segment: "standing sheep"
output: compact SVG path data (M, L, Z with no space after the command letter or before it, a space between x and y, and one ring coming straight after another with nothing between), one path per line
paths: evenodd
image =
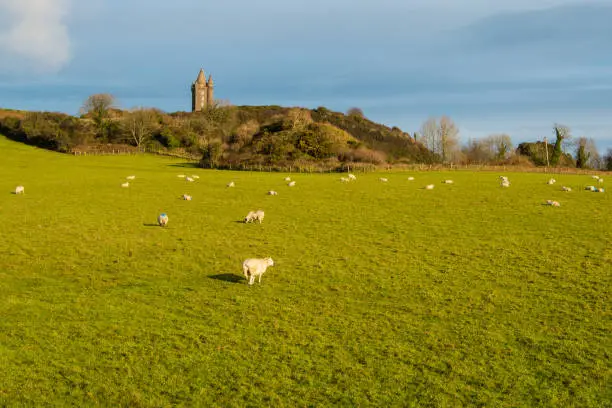
M166 213L161 213L158 217L158 224L163 227L167 226L168 221L168 217Z
M265 214L263 210L259 210L255 212L254 221L259 221L260 225L262 223L264 218Z
M351 173L349 173L348 176L349 179L354 181L355 180L357 179L355 175Z
M228 186L226 187L230 188L235 187L235 183L232 181L226 185Z
M249 281L248 284L251 285L253 284L256 276L259 276L259 283L261 283L261 277L268 267L274 265L272 258L268 257L267 258L261 259L252 258L246 259L243 263L243 271L246 279Z
M22 185L15 187L15 194L24 194L24 186L20 186Z
M345 177L341 177L340 180L341 182L346 183L350 181L350 179Z

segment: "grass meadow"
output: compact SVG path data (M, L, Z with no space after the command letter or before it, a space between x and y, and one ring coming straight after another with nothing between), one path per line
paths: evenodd
M612 192L594 193L583 190L594 181L586 175L555 175L558 184L546 185L547 174L507 173L512 187L501 189L496 172L384 172L388 184L378 180L384 173L358 174L355 183L340 183L338 174L291 174L297 185L290 189L282 179L288 174L202 170L175 159L154 156L74 157L32 148L0 138L0 406L11 406L256 407L358 406L397 407L612 407L612 305ZM258 285L248 286L240 268L245 257L273 257L275 262ZM240 223L249 210L265 210L263 225ZM170 217L166 229L156 225L156 216L163 211ZM180 174L200 176L193 184L176 177ZM127 175L136 175L129 188L120 188ZM559 208L541 205L548 199L560 201ZM25 195L11 194L17 185L25 185ZM179 199L184 193L194 196L190 202ZM572 187L573 192L561 192L561 185ZM266 196L272 188L279 196ZM440 183L450 177L452 186ZM232 179L237 187L225 188ZM433 191L422 189L433 182Z

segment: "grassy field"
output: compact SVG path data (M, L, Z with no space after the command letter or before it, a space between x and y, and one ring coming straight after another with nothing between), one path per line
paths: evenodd
M377 181L381 174L357 174L358 181L342 185L338 175L292 174L298 185L289 189L279 173L221 172L194 168L180 161L152 156L124 157L72 157L0 140L0 406L270 406L601 407L612 406L612 305L612 191L601 194L583 191L593 181L589 176L559 175L557 185L546 185L546 174L507 173L512 184L508 190L499 187L497 172L384 173L389 183ZM267 270L261 284L247 285L240 266L244 258L272 256L276 264ZM265 209L263 225L239 223L248 210ZM170 216L167 229L155 225L160 211ZM178 178L177 174L200 175L194 184ZM128 189L120 187L126 176L137 176ZM25 196L11 194L17 184L25 186ZM560 208L541 205L548 199L560 201ZM431 192L421 188L430 182L437 186ZM193 195L191 203L179 198L185 193ZM440 184L446 177L455 180L453 185ZM572 193L561 192L562 184L573 188ZM265 195L270 188L280 193L275 197ZM234 179L236 188L224 187Z

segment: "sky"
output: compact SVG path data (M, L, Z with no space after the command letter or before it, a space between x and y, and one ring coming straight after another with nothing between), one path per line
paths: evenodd
M612 147L612 23L612 0L455 0L227 0L221 1L197 0L0 0L0 108L58 111L75 114L90 94L105 92L113 94L121 108L156 107L168 112L190 110L190 86L201 68L214 77L216 97L237 105L323 106L343 113L352 107L360 107L369 119L411 132L418 131L427 118L447 115L457 123L463 141L498 133L510 134L514 143L552 138L555 122L571 127L573 136L594 137L601 152Z

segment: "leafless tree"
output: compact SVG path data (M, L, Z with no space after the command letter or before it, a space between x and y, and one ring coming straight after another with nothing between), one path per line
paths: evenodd
M459 152L459 142L458 135L459 131L452 119L446 116L442 116L439 120L435 118L430 118L424 122L421 128L422 140L427 148L439 156L445 162L452 161Z
M157 118L157 114L154 109L140 108L135 108L128 112L123 119L124 126L129 136L129 139L139 148L150 139L152 135L159 125Z

